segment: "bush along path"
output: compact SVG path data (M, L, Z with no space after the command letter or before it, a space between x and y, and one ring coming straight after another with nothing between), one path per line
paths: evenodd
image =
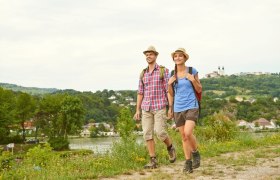
M207 179L235 179L274 180L280 180L280 145L274 145L272 146L268 146L260 147L255 149L237 152L226 153L212 157L204 158L202 156L201 167L194 170L194 172L190 174L186 174L182 173L184 161L177 161L176 163L167 165L161 165L158 169L148 170L143 170L135 172L128 172L125 174L109 178L103 178L107 180L122 179L129 179L133 180L138 179L144 180L163 179L200 179L202 180Z

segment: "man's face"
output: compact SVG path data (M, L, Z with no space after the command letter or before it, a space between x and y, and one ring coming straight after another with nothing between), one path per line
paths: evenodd
M147 64L151 64L155 62L157 57L157 55L153 52L146 52L145 54L147 62L149 63Z

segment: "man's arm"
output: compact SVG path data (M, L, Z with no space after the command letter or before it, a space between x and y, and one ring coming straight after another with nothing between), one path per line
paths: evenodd
M137 96L137 101L136 112L134 116L134 119L137 120L141 120L141 106L143 98L143 94L139 94L139 92Z
M141 106L144 95L143 96L144 90L144 86L141 78L140 80L139 78L138 89L137 101L136 108L136 112L133 118L136 120L141 120Z

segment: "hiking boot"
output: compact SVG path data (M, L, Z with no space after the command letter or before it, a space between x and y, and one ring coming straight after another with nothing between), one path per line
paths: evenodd
M150 160L150 162L144 166L144 169L153 169L157 168L157 161L155 157L151 157Z
M170 163L174 163L176 160L176 155L175 148L172 146L168 151L169 159Z
M192 152L193 162L192 168L193 167L195 169L199 167L200 167L200 158L201 160L199 151L195 151L197 152Z
M184 173L188 174L193 172L192 163L192 161L190 160L186 160L185 165L184 163L183 173Z

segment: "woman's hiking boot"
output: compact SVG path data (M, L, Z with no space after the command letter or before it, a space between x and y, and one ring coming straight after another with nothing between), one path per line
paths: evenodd
M194 151L196 152L192 152L193 162L192 166L194 170L195 169L199 167L200 167L200 158L201 160L199 151Z
M190 160L186 160L185 165L184 163L183 173L184 173L188 174L193 172L192 163L192 161Z
M150 157L150 162L144 166L144 169L153 169L157 168L157 161L156 157Z
M172 146L167 148L168 152L169 158L170 163L174 163L176 160L176 156L175 147L174 149L173 145L170 145Z

